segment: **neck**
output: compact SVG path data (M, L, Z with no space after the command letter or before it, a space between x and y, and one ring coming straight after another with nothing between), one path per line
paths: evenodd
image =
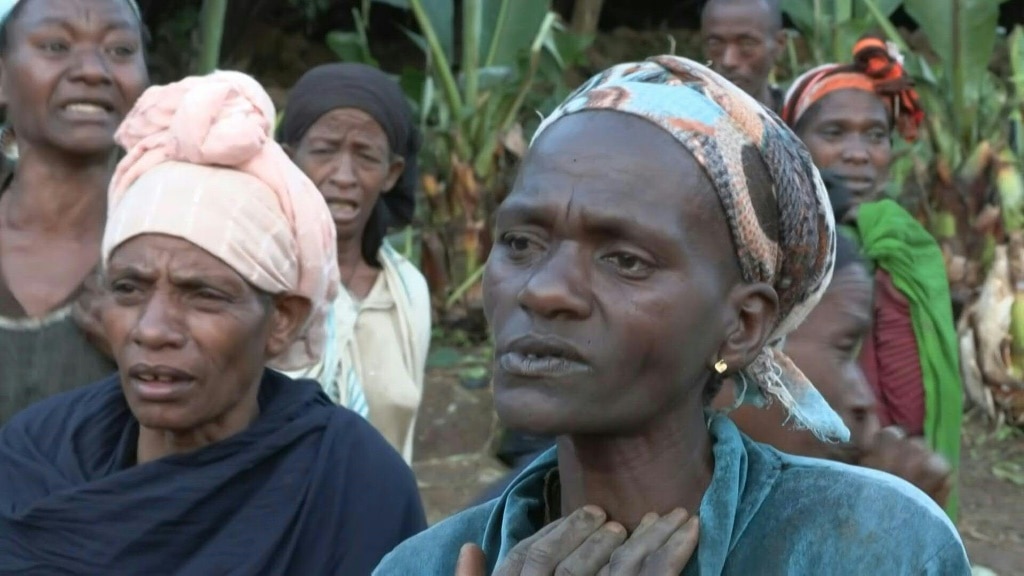
M113 154L103 157L94 157L76 162L27 146L21 152L10 189L4 193L4 225L14 229L46 231L73 236L93 236L101 233L105 222L107 189L115 166Z
M705 421L700 396L684 410L662 415L659 420L638 433L618 436L563 436L558 439L558 459L561 487L562 515L567 515L589 503L606 511L609 519L620 523L630 531L636 528L645 514L652 512L665 515L677 508L683 508L692 514L697 514L705 491L710 484L714 467L710 437Z
M187 430L173 430L148 427L140 423L140 427L136 455L138 465L172 455L189 453L232 436L249 427L259 414L258 393L260 388L258 384L251 387L246 396L231 410L219 418Z
M770 109L774 109L776 103L774 100L770 84L766 83L760 90L756 98L757 100Z
M347 271L352 271L366 264L362 257L360 237L352 238L339 238L337 244L337 255L339 267L343 274Z

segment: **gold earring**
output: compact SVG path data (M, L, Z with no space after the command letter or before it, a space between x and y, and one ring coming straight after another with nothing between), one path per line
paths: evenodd
M723 374L727 371L728 367L727 363L721 359L714 364L714 369L719 375Z

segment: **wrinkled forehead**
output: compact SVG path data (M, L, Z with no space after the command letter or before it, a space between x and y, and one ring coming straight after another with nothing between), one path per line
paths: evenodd
M131 18L130 23L135 26L142 22L142 14L135 0L0 0L0 25L6 25L15 11L20 15L31 8L30 15L35 19L44 19L56 16L65 16L90 17L98 10L102 13L122 13Z
M763 0L726 0L726 1L710 1L702 13L701 24L701 30L706 36L709 32L714 34L727 33L738 34L742 32L754 32L767 35L775 32L778 27L778 16L774 14L770 6Z

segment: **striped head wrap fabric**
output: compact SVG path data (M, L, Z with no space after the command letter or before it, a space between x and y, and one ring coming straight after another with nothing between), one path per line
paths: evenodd
M906 140L911 142L916 140L919 128L924 119L924 113L913 85L903 66L903 58L894 44L872 37L866 37L857 42L853 50L853 62L848 64L827 64L819 66L798 77L791 85L785 96L781 116L788 125L795 127L808 110L826 96L835 92L848 89L864 91L878 96L885 105L890 117L890 125Z
M831 278L835 255L835 224L826 189L806 149L792 131L753 98L705 66L684 58L664 55L636 63L619 64L590 79L571 94L538 128L534 140L561 117L587 110L613 110L643 118L668 132L687 149L704 169L724 209L743 279L749 283L762 282L773 286L779 297L779 313L768 344L752 363L736 375L749 396L782 402L798 427L808 429L823 440L848 441L849 430L805 376L781 350L785 335L797 327L821 298ZM757 154L767 169L772 189L752 191L748 186L744 157ZM769 194L777 207L778 221L769 223L778 233L768 231L755 212L752 193Z

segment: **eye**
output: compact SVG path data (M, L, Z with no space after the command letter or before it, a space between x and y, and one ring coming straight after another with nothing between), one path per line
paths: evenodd
M137 285L133 282L128 280L118 280L111 283L110 288L112 292L121 295L128 295L136 293L139 289Z
M68 43L62 40L50 39L39 44L39 48L46 52L59 53L67 52L69 49Z
M619 274L632 278L640 278L648 276L651 272L653 268L651 264L639 256L625 252L620 252L606 255L603 259L614 266Z
M511 232L500 235L500 243L504 248L505 253L510 260L515 261L525 261L544 252L545 246L542 240L532 234L520 232Z
M844 134L842 130L838 127L833 125L828 125L821 128L818 132L819 135L826 139L833 140L841 138Z
M868 136L871 140L876 143L880 143L886 141L888 138L888 134L885 130L879 129L874 129L869 132Z
M133 56L138 52L138 48L133 45L120 45L112 47L108 50L111 54L117 57L125 58L129 58Z
M511 233L507 233L502 238L503 243L508 247L510 252L515 253L528 251L532 244L531 239L524 235Z
M212 289L204 288L196 291L193 295L202 300L214 302L221 302L229 300L223 293Z
M850 361L856 361L859 356L862 341L858 339L858 340L847 339L840 342L835 346L836 351L837 351L842 359Z

